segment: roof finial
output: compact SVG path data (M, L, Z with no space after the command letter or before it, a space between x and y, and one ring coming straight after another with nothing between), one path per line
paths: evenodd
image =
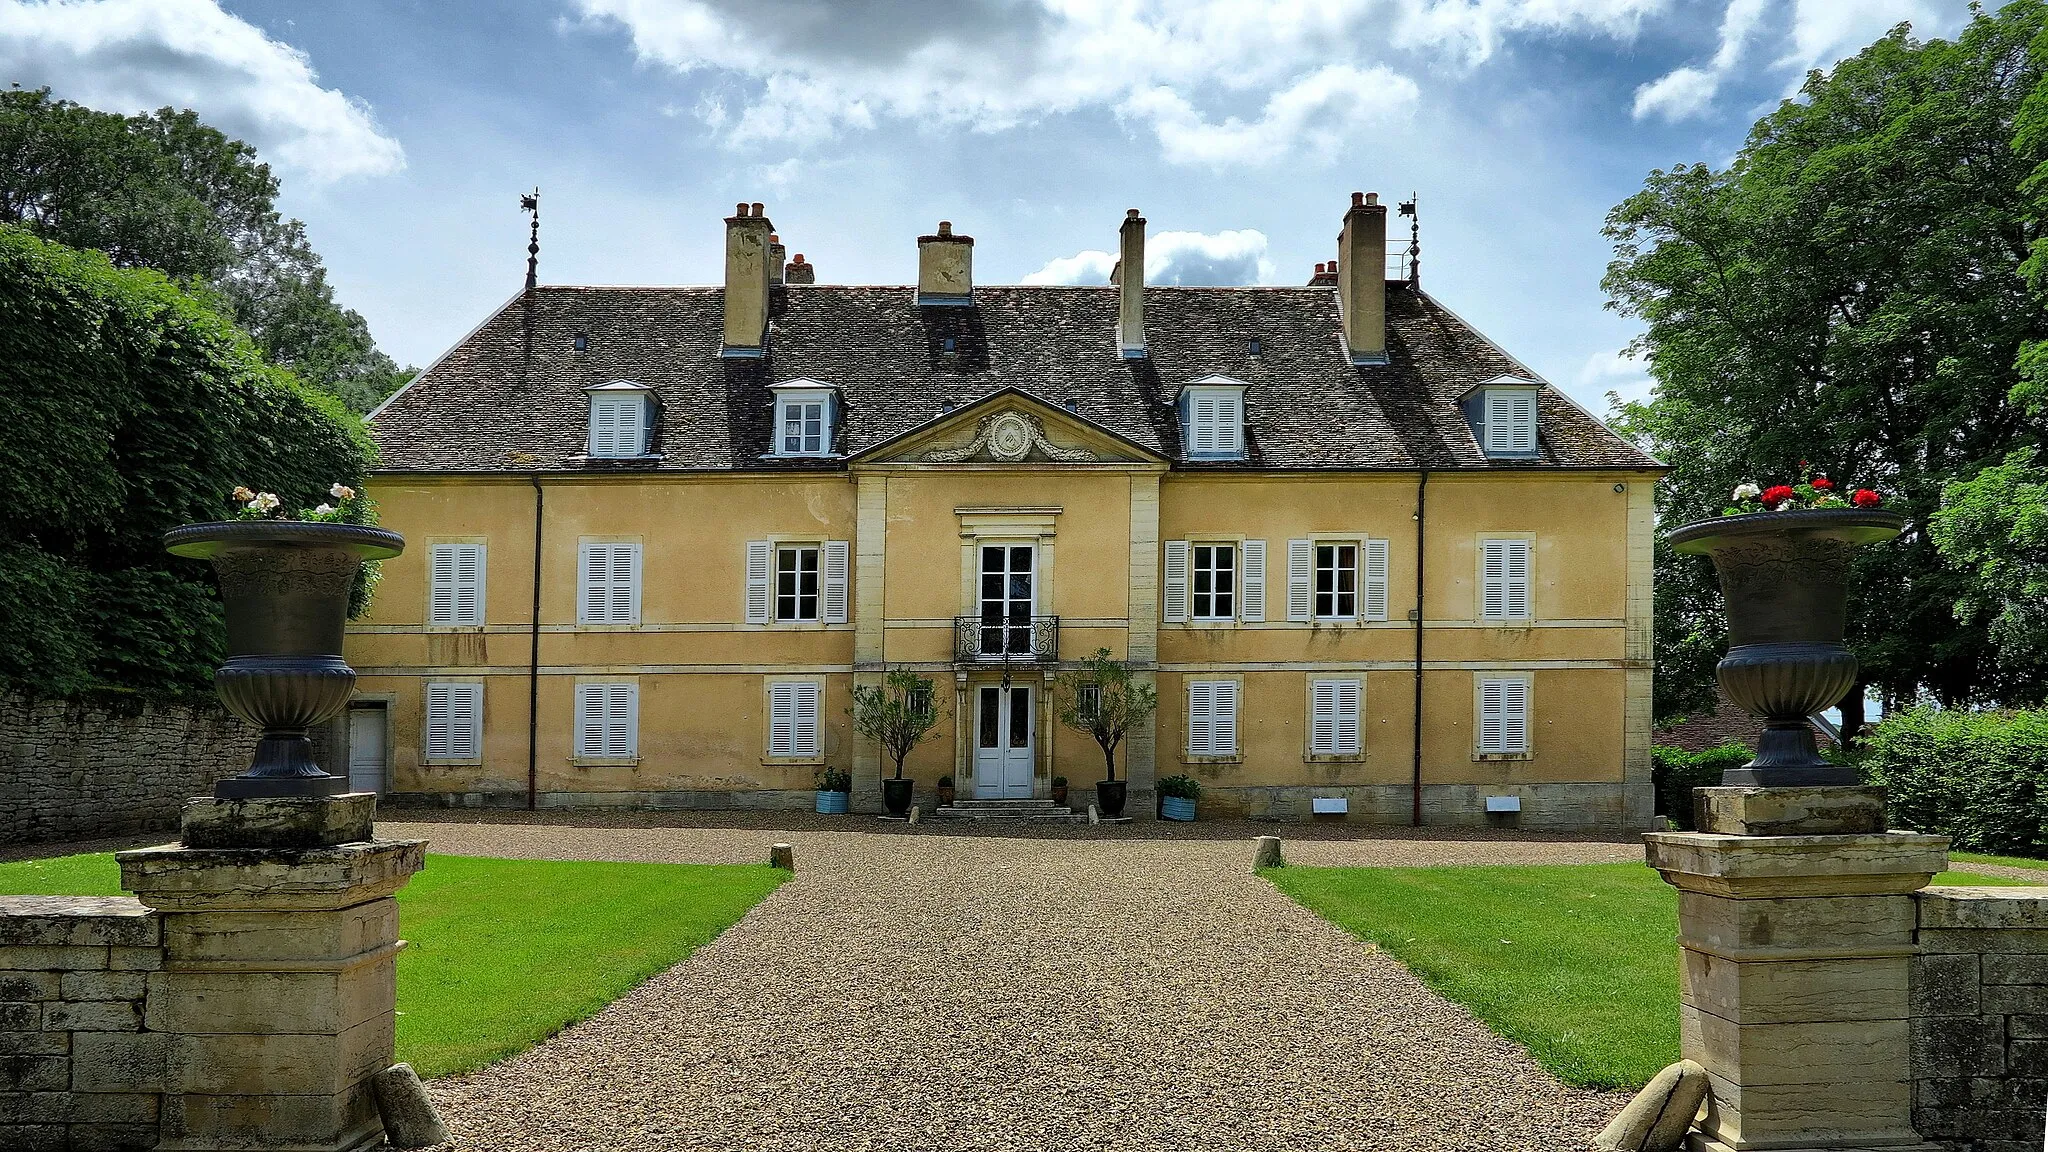
M537 286L537 269L539 245L538 235L539 190L537 186L532 193L520 195L520 209L530 215L530 234L525 282L525 288L530 290Z
M1408 279L1411 286L1419 286L1420 245L1419 240L1419 215L1418 206L1419 192L1412 192L1410 197L1398 205L1399 214L1411 218L1411 238L1408 250Z

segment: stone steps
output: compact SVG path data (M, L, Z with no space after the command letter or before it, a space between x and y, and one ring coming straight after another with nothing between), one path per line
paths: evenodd
M1074 822L1086 819L1085 813L1077 813L1068 807L1054 805L1050 799L1019 799L965 799L934 809L931 818L942 820L1003 821L1055 821Z

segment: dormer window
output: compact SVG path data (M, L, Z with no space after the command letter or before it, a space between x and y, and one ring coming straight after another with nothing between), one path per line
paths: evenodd
M1192 459L1242 459L1244 455L1243 417L1245 382L1213 374L1188 383L1181 390L1179 402L1183 441L1187 456Z
M1538 452L1537 413L1537 396L1540 385L1538 381L1512 376L1501 376L1480 384L1466 395L1466 408L1483 451L1489 457L1534 457Z
M771 386L775 397L774 440L770 455L780 457L819 457L832 455L835 431L835 393L832 386L816 380L798 379Z
M587 454L590 458L634 458L649 455L648 439L653 423L653 391L645 386L631 381L619 380L585 389L589 400L589 432Z

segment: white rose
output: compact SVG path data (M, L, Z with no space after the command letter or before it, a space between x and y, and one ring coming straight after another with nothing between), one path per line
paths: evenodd
M274 494L265 492L257 494L249 503L249 507L261 512L267 512L279 506L281 500Z
M1744 483L1736 487L1733 492L1733 499L1738 500L1750 499L1758 497L1762 491L1755 483Z
M335 511L334 507L326 503L322 503L313 509L313 514L319 516L323 516L331 514Z
M336 482L330 489L330 495L340 500L345 500L354 498L356 494L355 490L345 485Z

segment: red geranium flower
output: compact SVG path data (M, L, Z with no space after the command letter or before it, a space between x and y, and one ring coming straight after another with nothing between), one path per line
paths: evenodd
M1872 489L1858 489L1851 495L1851 501L1856 507L1863 508L1876 507L1881 501L1881 495Z
M1766 489L1761 493L1760 500L1767 509L1776 510L1778 506L1794 498L1794 489L1788 485L1777 485Z
M1824 476L1819 476L1812 479L1811 486L1818 490L1831 490L1835 486L1833 481Z

